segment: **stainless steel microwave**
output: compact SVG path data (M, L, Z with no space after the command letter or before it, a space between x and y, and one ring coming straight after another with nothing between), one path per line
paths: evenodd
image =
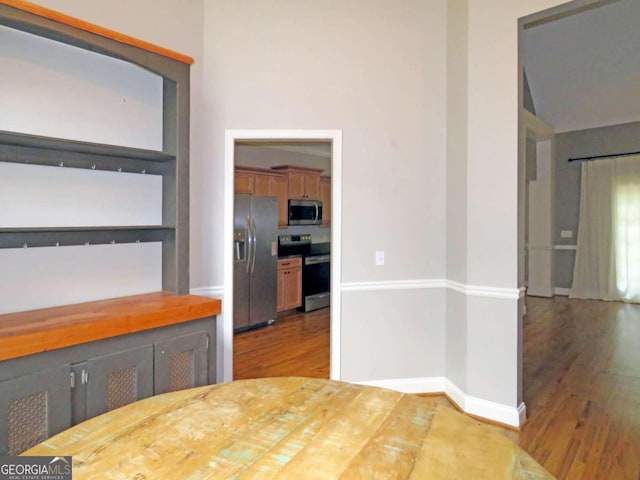
M288 211L288 225L319 225L322 220L322 202L314 200L289 200Z

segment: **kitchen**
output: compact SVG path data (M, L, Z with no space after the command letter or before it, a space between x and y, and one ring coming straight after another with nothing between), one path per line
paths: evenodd
M235 146L233 271L234 279L233 325L234 331L234 378L278 375L278 369L265 367L283 355L283 350L292 351L281 343L286 336L289 345L295 344L298 352L294 354L305 359L322 357L319 365L304 366L298 361L292 362L301 369L310 368L326 377L324 365L328 365L328 343L330 318L331 184L331 142L261 141L238 141ZM248 348L255 353L256 348L260 349L261 364L242 368L242 350ZM297 333L294 341L289 335L294 329ZM309 374L307 370L297 372L293 374ZM291 357L283 362L292 363ZM324 338L318 344L318 336ZM285 374L292 374L288 368Z

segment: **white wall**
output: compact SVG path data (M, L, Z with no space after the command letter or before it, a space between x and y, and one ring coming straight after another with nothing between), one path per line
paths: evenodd
M2 70L0 97L0 129L54 137L159 150L162 150L162 78L139 67L128 63L0 25L0 66Z
M344 186L344 281L443 276L444 260L430 252L442 250L444 242L441 226L443 221L444 127L441 121L444 114L444 45L443 2L407 1L402 9L385 1L351 1L328 4L324 1L238 2L224 0L205 3L205 82L213 87L204 92L208 125L213 126L207 146L213 159L221 158L224 128L337 128L343 130ZM387 249L388 267L376 270L373 260L374 249ZM427 221L417 223L413 209L400 210L402 205L422 205ZM219 281L219 269L210 265L206 277L213 282ZM214 189L222 171L216 166L211 177L210 191ZM410 225L412 234L398 240L398 235ZM222 243L216 232L213 237L216 246Z
M0 227L52 227L138 225L162 225L162 177L158 175L65 168L54 166L30 165L7 163L0 163L0 205L4 206L0 211Z
M139 244L132 243L128 244L82 246L71 246L5 249L0 252L0 314L124 296L141 293L156 292L162 290L162 246L159 241Z
M221 187L224 129L341 129L343 133L342 191L342 279L346 284L401 282L445 277L444 251L445 91L446 2L404 1L400 9L396 2L353 0L338 2L286 0L279 2L221 0L205 3L205 85L206 124L212 127L206 146L212 160L207 173L206 203L217 206L218 213L204 228L213 252L221 252ZM342 293L342 373L345 380L363 380L414 377L421 371L444 375L443 293L401 290L377 291L367 289ZM196 281L216 285L221 281L222 254L203 267ZM386 250L386 267L374 266L374 251ZM371 370L382 358L386 359L385 368ZM386 308L380 308L380 299L384 297Z
M446 178L447 182L446 203L446 278L461 285L466 284L467 272L467 189L468 85L468 36L467 31L468 1L464 0L448 1L447 32L447 165ZM467 324L466 295L449 289L446 294L446 377L459 388L466 392Z
M523 144L519 145L518 113L520 104L518 86L518 18L561 3L557 1L534 0L519 2L464 0L449 0L448 7L447 228L447 257L446 370L447 379L464 392L469 403L481 398L475 413L510 423L521 421L523 410L520 342L522 300L518 300L522 277L519 273L519 253L523 251L524 227L522 216L524 209L519 184L523 182L523 169L519 167L519 159L524 159ZM501 417L501 406L506 406L507 416Z
M518 114L519 108L518 81L518 18L563 3L556 0L532 0L517 2L505 2L501 0L468 0L468 78L467 229L467 287L480 286L484 287L467 295L466 372L468 395L510 406L519 406L522 401L519 373L520 355L516 347L519 341L519 305L514 296L521 283L518 264L519 253L524 247L524 223L518 219L525 209L517 185L524 180L519 174L518 160L524 158L524 137L519 144ZM500 298L503 293L508 299Z

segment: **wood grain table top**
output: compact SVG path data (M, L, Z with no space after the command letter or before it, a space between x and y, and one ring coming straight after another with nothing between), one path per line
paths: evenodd
M237 381L165 394L143 400L91 419L53 437L23 454L28 455L72 455L74 479L280 479L482 479L549 479L554 478L515 444L492 428L451 409L434 407L429 399L388 390L328 380L292 377Z

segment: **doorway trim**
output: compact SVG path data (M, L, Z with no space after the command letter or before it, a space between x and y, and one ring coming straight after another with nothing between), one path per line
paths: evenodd
M554 168L555 154L555 135L553 127L523 108L521 114L521 119L525 132L525 140L535 142L535 165L536 179L525 178L525 194L527 195L525 216L528 230L528 239L525 243L526 270L528 274L526 280L527 295L546 297L554 297L554 246L555 224L555 172ZM525 153L525 170L528 171L530 159Z
M342 169L342 130L307 130L287 129L283 130L255 129L226 129L225 134L224 204L224 293L222 329L218 344L222 343L222 382L233 381L233 265L231 252L233 251L233 226L235 143L240 140L289 141L293 142L316 141L327 141L331 143L331 270L330 343L330 379L340 380L340 365L341 297L340 287L341 283L341 213Z

